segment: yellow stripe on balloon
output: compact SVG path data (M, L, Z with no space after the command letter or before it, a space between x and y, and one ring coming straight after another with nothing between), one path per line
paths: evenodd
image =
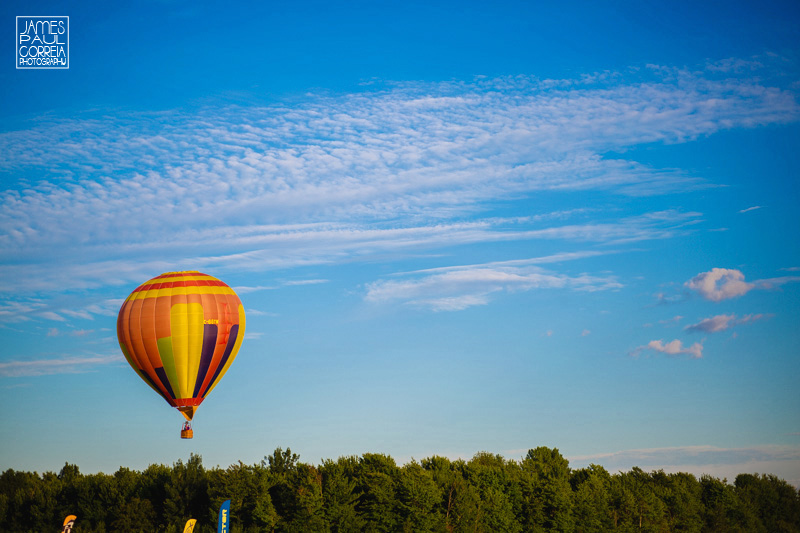
M202 304L198 303L189 303L186 307L186 311L188 319L188 355L187 359L188 363L187 378L187 394L183 397L193 397L201 359L204 335L204 310Z
M189 344L189 319L188 308L189 304L173 304L170 311L170 320L172 352L178 383L178 389L174 391L177 398L184 398L192 396L188 393L188 378L189 366L188 362Z

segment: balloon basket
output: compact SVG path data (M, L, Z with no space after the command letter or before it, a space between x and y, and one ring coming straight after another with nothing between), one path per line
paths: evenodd
M193 430L191 429L185 429L181 430L181 438L184 439L192 439L193 437Z

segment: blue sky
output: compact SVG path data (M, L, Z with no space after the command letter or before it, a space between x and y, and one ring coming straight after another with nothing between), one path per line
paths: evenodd
M483 450L518 459L536 445L557 446L576 468L594 461L613 471L639 466L731 477L740 472L771 472L800 485L800 332L800 226L797 215L800 124L798 7L787 3L523 3L352 3L346 7L310 2L246 4L160 1L129 7L87 3L4 3L2 40L12 44L15 15L69 15L70 69L15 70L10 58L0 69L0 340L0 469L58 470L67 460L90 472L176 461L198 452L208 465L256 462L279 446L290 447L306 462L368 452L389 453L401 462L436 455L467 458ZM188 269L215 275L236 289L248 313L246 337L237 361L195 417L195 440L177 439L181 417L140 381L121 356L114 330L120 303L137 285L165 271Z

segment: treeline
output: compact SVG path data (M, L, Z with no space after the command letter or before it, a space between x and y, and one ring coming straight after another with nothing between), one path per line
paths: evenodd
M800 495L794 487L772 475L740 474L733 484L710 476L697 477L686 473L645 472L638 468L613 475L598 465L573 470L558 450L540 446L518 461L484 452L467 461L434 457L398 466L391 457L378 453L327 460L316 466L300 462L296 454L280 448L256 465L235 464L226 468L204 468L201 457L193 454L187 462L179 461L172 466L152 465L141 472L122 467L113 474L81 474L78 467L67 463L58 474L5 471L0 477L0 530L11 533L58 531L66 514L78 515L74 533L135 532L182 532L187 518L198 519L195 533L216 532L217 512L222 501L231 499L231 533L270 532L683 532L800 533Z

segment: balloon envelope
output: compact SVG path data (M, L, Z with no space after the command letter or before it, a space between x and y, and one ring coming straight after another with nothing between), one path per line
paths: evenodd
M235 358L243 339L245 326L244 308L234 290L217 278L195 271L168 272L147 281L135 289L122 305L118 316L117 331L120 347L128 362L143 380L171 405L178 408L190 421L196 409L224 375Z

